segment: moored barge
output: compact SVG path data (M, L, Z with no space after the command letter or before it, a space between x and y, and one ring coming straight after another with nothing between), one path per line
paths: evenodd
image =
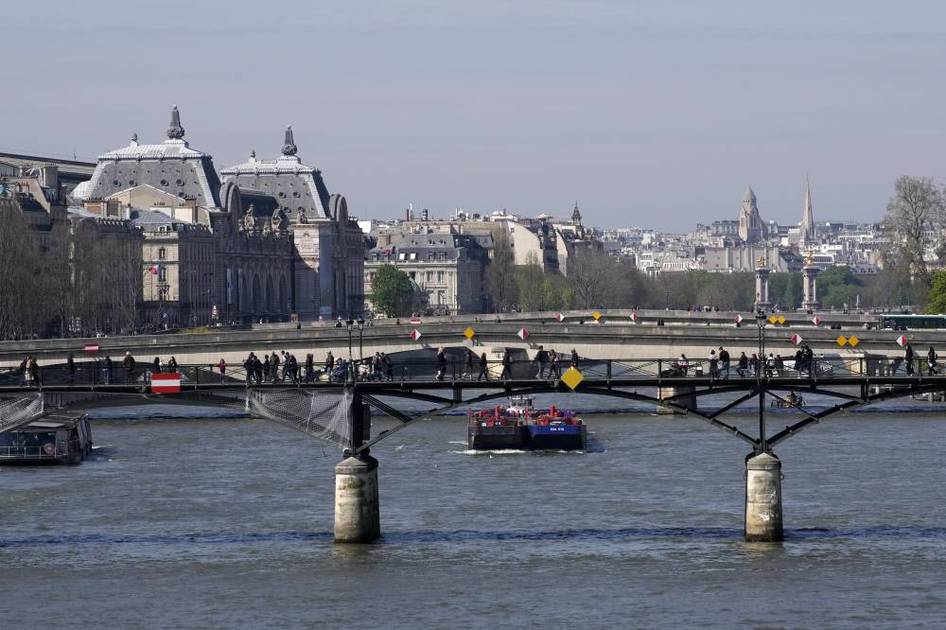
M86 415L66 412L52 414L0 434L0 464L78 464L92 451L92 442L90 426Z

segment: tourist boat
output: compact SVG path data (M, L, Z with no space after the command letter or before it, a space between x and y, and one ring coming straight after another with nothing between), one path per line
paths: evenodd
M90 426L86 415L77 415L73 413L63 412L59 414L52 414L0 434L0 464L79 464L92 450L92 443Z
M470 412L468 427L468 445L471 450L529 449L534 450L583 450L586 445L586 427L581 419L570 411L562 411L553 406L544 411L534 409L530 397L513 397L506 408L498 406L493 409Z

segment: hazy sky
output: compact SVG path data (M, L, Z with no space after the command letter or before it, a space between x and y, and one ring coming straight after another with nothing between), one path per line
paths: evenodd
M191 146L212 153L218 169L245 159L253 147L261 158L278 155L284 126L292 123L303 160L322 169L330 190L343 193L357 216L399 217L409 202L444 216L455 208L565 214L578 199L587 223L603 226L639 225L684 231L696 222L736 217L746 183L755 189L763 218L795 223L801 218L804 181L810 175L816 219L879 219L897 176L908 173L943 179L946 124L946 3L939 1L744 1L730 0L449 2L429 0L177 1L88 0L84 2L23 2L6 7L0 49L6 78L0 103L0 149L91 156L126 144L133 131L146 143L163 140L170 104L178 104Z

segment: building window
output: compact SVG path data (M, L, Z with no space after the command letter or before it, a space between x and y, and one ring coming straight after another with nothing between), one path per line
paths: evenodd
M437 281L441 284L444 280L444 272L442 271L438 271L437 274Z
M427 273L426 271L426 281L428 282L432 281L432 278L433 272L428 271Z
M159 260L165 260L166 258L166 250L164 247L160 247L158 251L158 256Z
M158 278L159 282L166 282L167 280L166 268L164 267L160 267L158 271Z

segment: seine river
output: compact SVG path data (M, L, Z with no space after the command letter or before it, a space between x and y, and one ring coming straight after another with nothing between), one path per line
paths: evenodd
M118 418L114 413L93 423L97 452L79 467L0 468L0 610L3 627L206 628L433 628L808 627L921 627L946 624L946 476L942 452L946 437L946 415L939 406L912 413L879 412L848 415L816 426L783 444L785 544L752 546L742 541L745 444L696 420L660 417L644 413L590 417L595 447L583 454L466 454L464 417L451 417L423 423L392 436L373 451L380 461L383 541L372 546L337 546L332 543L333 471L339 451L289 429L262 421L191 412L187 418Z

